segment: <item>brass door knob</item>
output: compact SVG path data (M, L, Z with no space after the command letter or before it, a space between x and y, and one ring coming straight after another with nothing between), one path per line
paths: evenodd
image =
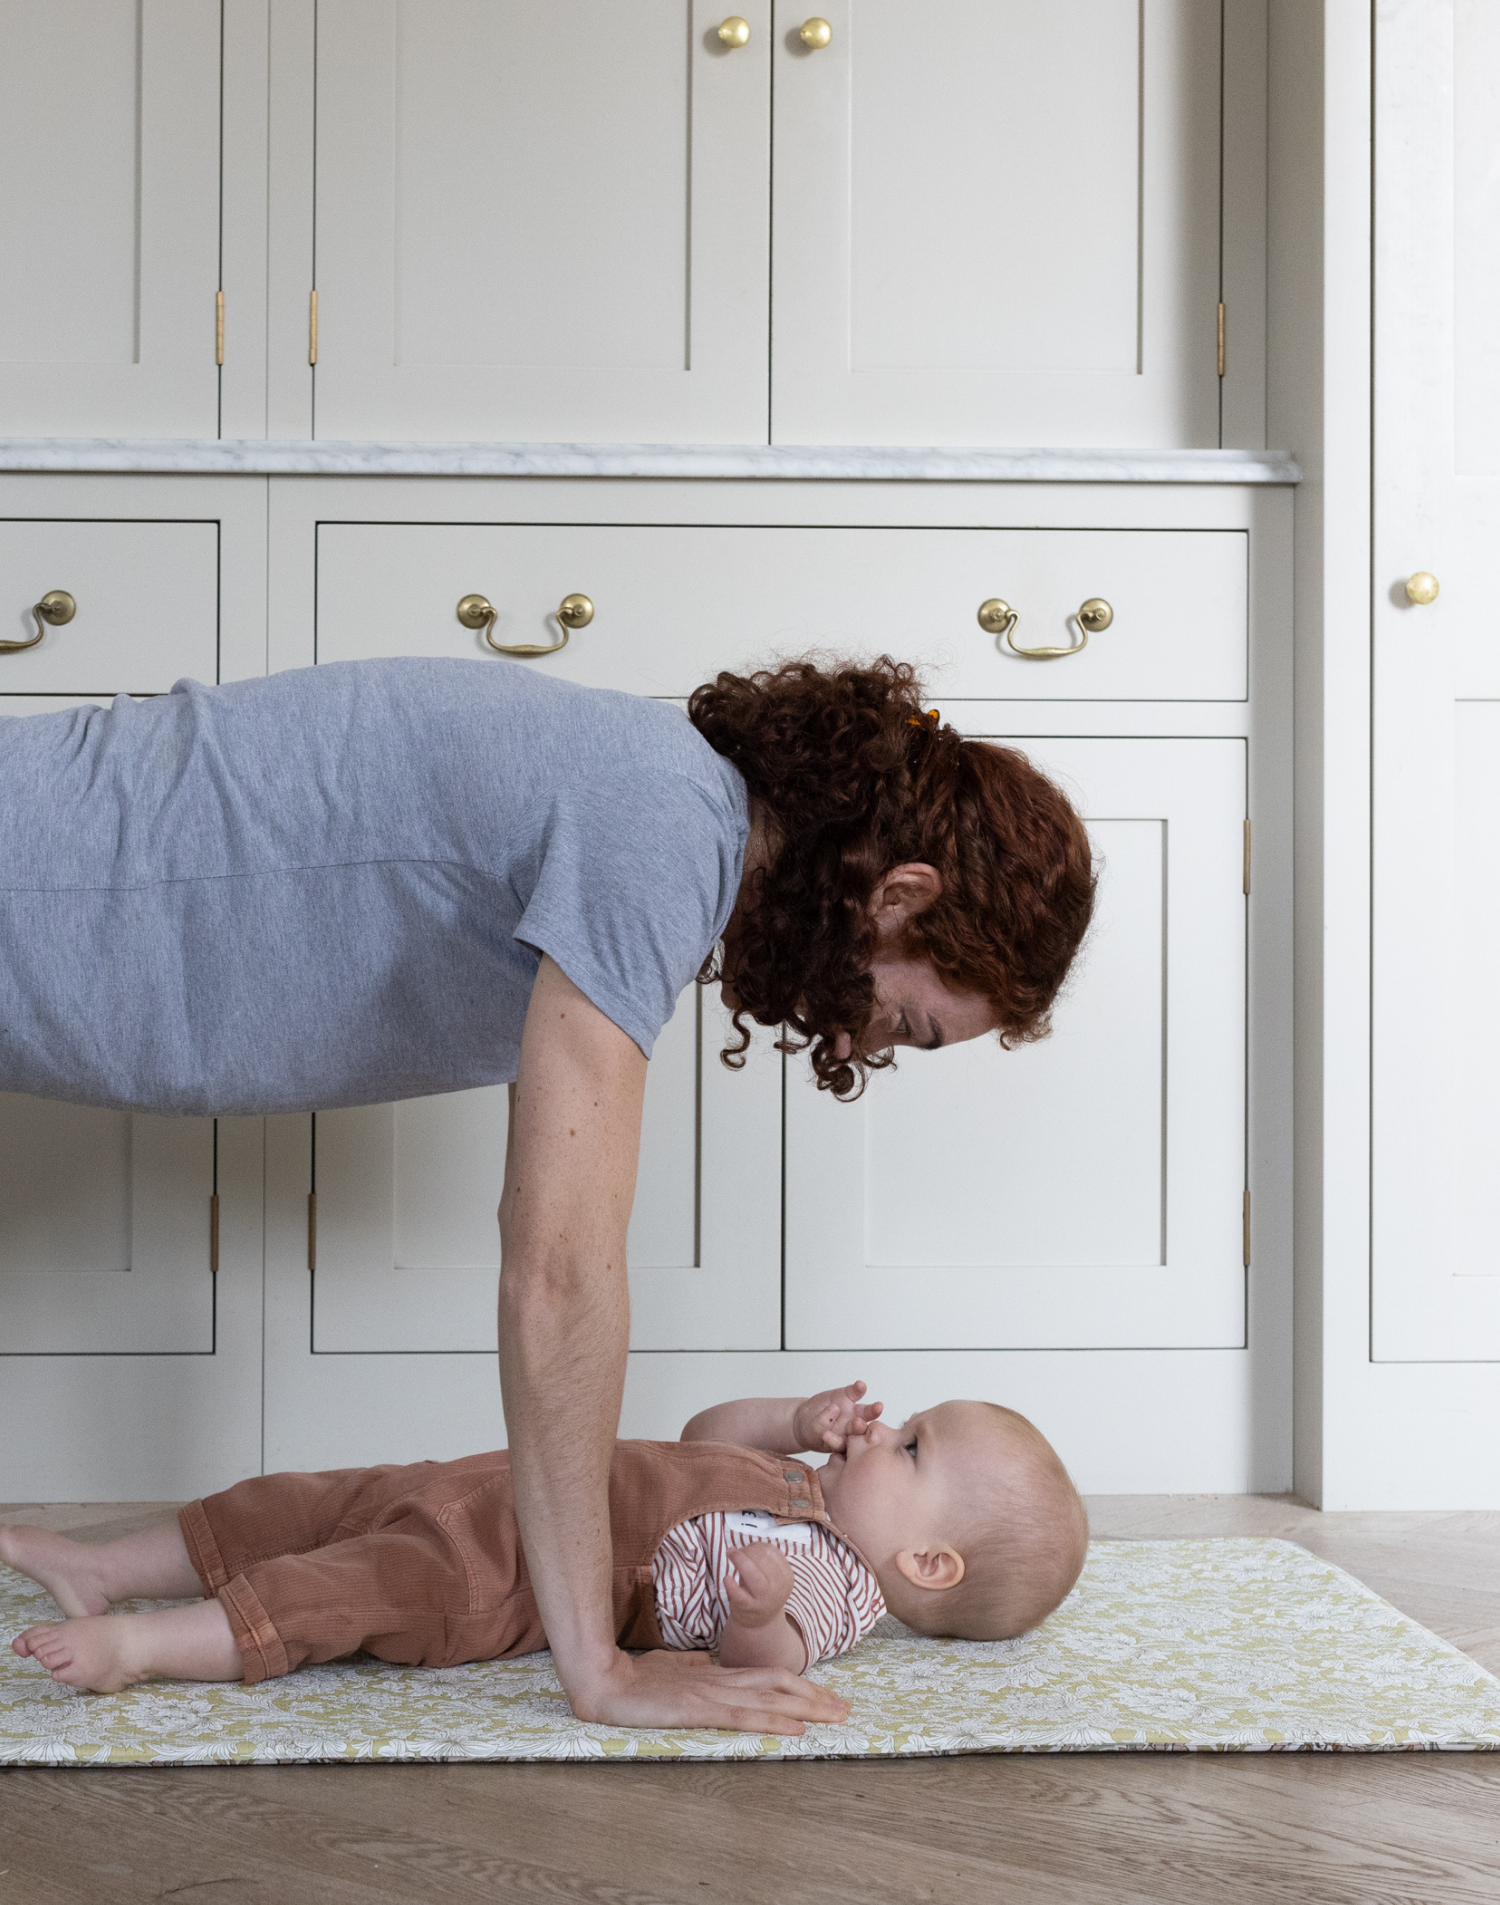
M742 16L729 16L717 27L717 38L726 48L733 49L741 48L749 43L751 35L749 23Z
M832 29L828 20L818 17L811 17L804 22L799 31L799 37L804 45L813 51L825 48L830 44L832 37Z
M570 631L584 628L593 620L594 603L585 595L576 592L565 596L554 614L561 631L561 640L547 644L527 643L501 644L494 639L494 629L499 613L485 596L475 593L462 597L456 606L456 616L465 627L483 631L487 643L495 652L507 655L529 657L555 653L567 645Z
M0 640L0 652L13 652L28 649L40 642L45 632L44 624L58 628L71 621L76 613L77 606L75 598L66 590L50 590L31 606L37 633L24 640Z
M1428 605L1437 599L1439 592L1439 584L1437 578L1429 572L1419 571L1409 577L1405 585L1405 591L1411 603L1415 605Z

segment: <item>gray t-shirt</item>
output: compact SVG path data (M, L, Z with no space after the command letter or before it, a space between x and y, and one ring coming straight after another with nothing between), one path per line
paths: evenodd
M559 682L512 663L414 659L332 664L214 688L185 680L157 699L0 720L0 1088L78 1102L172 1113L265 1113L367 1103L513 1080L530 989L543 951L649 1056L655 1037L725 927L738 889L749 820L744 782L673 706Z

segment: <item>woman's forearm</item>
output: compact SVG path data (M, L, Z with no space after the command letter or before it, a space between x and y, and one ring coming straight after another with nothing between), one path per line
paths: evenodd
M615 1648L612 1613L612 1556L607 1487L628 1349L628 1312L620 1252L605 1262L529 1260L522 1252L508 1256L500 1284L500 1365L516 1513L538 1610L565 1688L574 1699L593 1675L607 1670Z
M681 1441L711 1440L734 1443L776 1454L796 1454L804 1448L795 1428L796 1413L805 1398L762 1399L751 1398L722 1403L700 1412L685 1425L680 1436Z

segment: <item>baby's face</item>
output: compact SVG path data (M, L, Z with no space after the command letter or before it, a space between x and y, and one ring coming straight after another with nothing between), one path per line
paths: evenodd
M861 1435L850 1435L845 1453L833 1455L819 1473L824 1500L837 1530L848 1536L879 1575L895 1566L896 1556L951 1541L972 1465L979 1455L985 1427L983 1406L954 1400L914 1415L898 1429L877 1420Z

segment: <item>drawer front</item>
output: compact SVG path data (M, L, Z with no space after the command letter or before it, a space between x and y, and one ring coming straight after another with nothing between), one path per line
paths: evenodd
M850 654L887 652L922 664L932 686L947 696L1032 700L1244 700L1247 686L1247 535L1242 531L903 529L322 523L318 528L318 661L377 656L486 656L495 651L454 612L462 596L481 594L496 608L495 641L516 645L559 641L558 605L575 591L593 601L594 618L555 652L525 662L582 683L666 696L683 696L716 671L815 649ZM979 608L997 598L1017 613L1009 638L979 624ZM1107 627L1089 634L1077 611L1097 597L1112 610ZM1018 654L1014 647L1069 650L1046 659Z
M218 524L210 522L72 521L0 520L0 641L28 642L39 626L32 607L53 591L67 592L77 604L72 618L59 626L41 622L42 640L22 649L0 649L0 695L97 695L166 692L182 675L213 683L218 675Z

